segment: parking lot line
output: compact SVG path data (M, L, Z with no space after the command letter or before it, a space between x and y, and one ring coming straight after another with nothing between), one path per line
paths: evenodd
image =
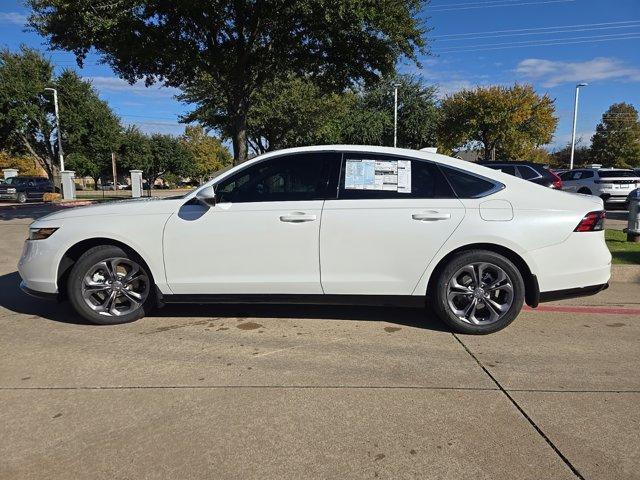
M572 306L551 305L547 306L540 306L533 308L526 306L522 309L533 312L546 312L569 313L597 314L620 315L627 315L629 316L640 315L640 309L634 308L601 307L593 306Z

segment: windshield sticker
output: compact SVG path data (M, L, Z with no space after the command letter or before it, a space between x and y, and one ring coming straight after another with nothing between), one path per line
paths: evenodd
M345 176L345 189L358 190L394 191L400 193L411 193L411 160L360 160L350 159L346 161Z

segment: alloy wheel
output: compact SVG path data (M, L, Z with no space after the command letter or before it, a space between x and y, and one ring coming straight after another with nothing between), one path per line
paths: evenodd
M500 267L491 263L483 262L476 262L464 266L456 271L447 282L447 302L450 309L460 320L473 325L485 325L492 324L498 321L509 311L514 299L514 293L513 282L505 271Z
M82 287L82 296L87 306L97 313L108 316L120 316L128 314L140 308L148 297L150 286L148 275L139 264L127 258L115 257L100 261L87 270L83 278Z

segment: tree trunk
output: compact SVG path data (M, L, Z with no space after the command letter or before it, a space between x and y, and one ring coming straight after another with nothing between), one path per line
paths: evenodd
M246 161L248 157L247 130L246 125L246 112L237 112L233 121L233 130L232 134L234 161L234 165L237 165Z

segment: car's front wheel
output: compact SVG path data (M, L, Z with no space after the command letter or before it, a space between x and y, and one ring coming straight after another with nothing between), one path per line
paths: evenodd
M105 245L93 247L83 254L73 266L68 280L67 291L70 302L77 313L90 322L98 324L117 324L130 322L141 318L152 308L154 292L152 278L143 262L135 256L116 246Z
M22 192L17 195L17 201L22 204L22 203L26 203L27 199L26 193Z
M525 290L523 278L517 267L507 258L495 252L483 250L472 250L456 255L442 270L435 284L435 292L433 292L434 308L439 317L456 332L472 334L487 334L503 329L517 317L523 306Z

